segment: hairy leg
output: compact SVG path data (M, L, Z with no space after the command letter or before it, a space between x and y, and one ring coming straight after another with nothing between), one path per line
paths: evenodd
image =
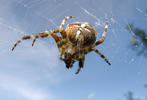
M65 24L66 20L67 20L75 17L73 16L68 16L64 18L59 27L59 30L63 30L63 28Z
M111 64L102 53L98 50L94 48L92 50L96 52L96 53L100 55L100 57L104 59L110 66Z
M33 46L35 41L36 41L37 38L42 38L47 37L54 33L58 33L60 31L58 30L54 30L52 31L48 31L40 32L40 33L36 35L32 35L24 36L19 40L15 43L11 50L13 51L14 49L17 45L18 44L22 41L25 40L29 39L33 39L32 46Z
M79 67L76 73L74 74L78 74L80 71L82 67L83 69L85 59L85 55L84 54L80 60L79 58Z
M104 42L104 38L105 39L108 28L108 22L107 20L104 28L104 31L102 35L102 38L95 43L93 47L94 47Z

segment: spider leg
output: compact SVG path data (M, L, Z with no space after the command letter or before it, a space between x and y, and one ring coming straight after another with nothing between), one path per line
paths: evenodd
M33 35L33 37L32 46L33 46L37 38L43 38L51 35L51 32L49 31L44 31L46 32L41 32L36 35Z
M17 45L18 44L22 41L25 40L33 38L34 40L34 36L32 35L28 36L30 35L26 36L24 36L14 44L15 45L11 48L12 52Z
M66 21L67 20L75 17L73 16L68 16L64 18L61 23L59 27L59 30L63 30L64 25Z
M62 37L62 36L59 37L55 34L51 34L51 35L54 39L55 40L59 50L60 54L60 60L64 61L64 59L62 57L64 53L64 52L67 47L66 42L67 44L67 39Z
M53 40L55 40L57 45L59 49L62 47L62 43L60 39L57 35L53 34L50 35L55 39Z
M92 51L94 51L102 57L100 58L103 58L110 66L111 64L103 54L98 50L94 48L92 48Z
M76 73L74 74L78 74L80 71L82 67L83 69L85 58L84 54L82 58L83 59L79 59L79 67Z
M84 38L83 35L82 35L80 30L79 30L76 36L77 43L78 51L79 55L78 53L79 59L79 67L76 73L74 74L78 74L80 71L82 67L83 69L84 64L85 56L83 49L84 50L82 46L84 42Z
M81 68L80 66L75 74L78 74L80 72Z
M93 47L94 47L104 42L104 38L105 39L108 28L108 20L106 20L106 21L103 34L102 33L102 38L95 43Z
M32 46L33 46L35 41L36 41L37 38L42 38L47 37L54 33L58 33L60 31L58 30L55 30L51 31L47 31L41 32L37 35L30 35L24 36L19 40L15 43L11 50L13 51L14 49L17 45L18 44L22 41L25 40L29 39L33 39Z

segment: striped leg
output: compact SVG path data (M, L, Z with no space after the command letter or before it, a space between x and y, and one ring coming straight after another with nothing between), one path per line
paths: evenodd
M54 30L52 31L48 31L48 36L52 35L51 34L60 32L62 35L59 37L63 38L61 37L66 38L66 32L63 30ZM45 32L40 32L37 36L36 34L34 39L33 40L32 45L33 47L34 43L38 37L40 38L44 38L41 36L45 35Z
M104 42L104 38L105 39L108 28L108 22L107 20L104 28L104 31L102 35L102 38L95 43L94 46L94 47Z
M78 74L80 71L82 67L83 69L85 59L85 55L83 55L83 56L79 61L79 67L76 73L74 74Z
M99 54L110 66L111 64L102 53L98 50L94 48L91 50L95 51L98 55Z
M59 51L62 46L62 41L61 43L62 39L61 41L60 38L55 34L51 34L51 35L54 39L55 40L57 45L59 49Z
M35 41L36 41L37 38L42 38L47 37L54 33L58 33L60 31L58 30L55 30L51 31L47 31L41 32L37 35L30 35L22 37L22 38L15 43L11 50L13 51L14 49L17 45L18 44L22 41L25 40L29 39L33 39L32 46L33 46Z
M67 47L66 42L67 44L67 39L62 37L63 36L59 36L59 37L55 34L51 34L52 38L54 38L54 40L55 40L58 47L58 49L60 53L60 60L64 61L64 59L62 57L65 51L65 50Z
M66 20L73 18L75 17L73 16L68 16L66 17L65 17L59 27L59 30L63 30L63 28L65 24Z
M77 45L79 54L78 53L79 59L79 67L76 73L74 74L78 74L80 71L82 67L83 69L85 59L85 55L83 51L84 50L82 46L83 46L84 42L84 38L83 35L79 34L81 33L80 30L78 36L76 36L77 41Z

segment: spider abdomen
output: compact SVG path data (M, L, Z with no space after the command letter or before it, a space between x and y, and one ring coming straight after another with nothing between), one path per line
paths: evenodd
M72 43L76 45L77 45L77 44L79 41L82 45L84 47L92 45L96 40L97 37L95 29L89 24L86 22L76 22L69 24L65 30L67 35L68 40Z

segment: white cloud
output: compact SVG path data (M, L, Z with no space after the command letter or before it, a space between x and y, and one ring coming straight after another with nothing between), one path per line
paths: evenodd
M95 95L94 93L90 93L88 96L88 99L92 99Z

